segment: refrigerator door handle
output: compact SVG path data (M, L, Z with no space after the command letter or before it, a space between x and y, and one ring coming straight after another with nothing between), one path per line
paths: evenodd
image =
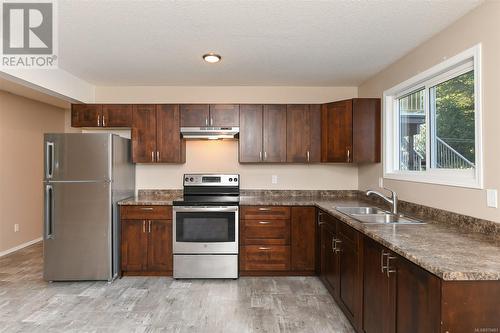
M53 239L54 237L54 205L53 190L53 186L51 185L46 185L45 192L45 233L46 239Z
M55 160L54 153L54 142L48 141L46 143L46 178L49 179L53 178L54 168L54 158Z

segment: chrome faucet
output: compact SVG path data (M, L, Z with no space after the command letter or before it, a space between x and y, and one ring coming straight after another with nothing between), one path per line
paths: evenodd
M391 210L393 214L397 215L398 213L398 200L397 193L394 191L384 188L386 190L391 192L391 197L386 196L383 194L379 192L371 190L366 191L366 196L375 195L381 198L393 206Z

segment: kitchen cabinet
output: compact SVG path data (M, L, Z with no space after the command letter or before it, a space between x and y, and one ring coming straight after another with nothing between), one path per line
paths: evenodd
M296 271L303 271L314 272L315 268L316 223L316 207L291 207L291 270Z
M381 117L380 104L380 99L374 98L357 98L324 104L321 111L321 162L328 162L356 163L369 162L380 162L380 139L381 135L380 128Z
M239 127L239 104L182 104L180 105L181 119L181 127L202 127L206 126L223 127Z
M123 275L171 275L173 266L172 247L172 210L170 206L120 206L121 232L121 270Z
M242 163L256 162L265 163L273 163L286 162L286 105L272 104L270 105L240 105L240 126L239 149L239 161Z
M133 115L132 140L132 159L134 163L185 163L185 141L180 138L180 120L179 105L165 104L158 105L150 104L145 105L135 105Z
M132 115L133 105L129 104L73 104L71 112L71 121L73 127L132 127Z
M318 221L319 226L320 256L320 270L319 274L320 278L329 291L333 296L337 295L338 283L338 272L337 257L335 251L335 242L337 238L336 231L336 221L328 215L320 211Z
M287 107L287 120L286 118L287 128L286 138L287 146L287 162L294 163L309 163L320 162L321 156L321 110L320 105L296 104L289 104Z

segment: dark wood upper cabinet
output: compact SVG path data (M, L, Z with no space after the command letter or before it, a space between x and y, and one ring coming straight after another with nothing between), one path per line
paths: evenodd
M324 104L322 108L322 114L321 119L322 125L321 158L321 162L341 162L345 163L368 162L380 162L380 99L374 98L355 98L357 99L347 100Z
M181 127L198 127L209 126L210 118L210 109L208 104L180 104L181 123Z
M98 104L72 104L71 109L71 127L100 127L101 123L102 105Z
M381 156L381 102L379 98L357 98L353 100L353 111L352 115L353 119L353 162L373 162L377 163L380 162Z
M342 101L325 104L322 109L322 142L321 146L322 150L321 162L352 162L352 100L345 100L347 101Z
M161 163L185 163L185 140L182 139L180 133L180 114L179 105L173 104L161 104L157 106L156 115L156 162Z
M286 136L287 148L287 162L296 163L305 163L320 162L321 152L321 120L320 105L294 104L289 104L287 107L287 132Z
M276 104L270 104L268 105L264 105L263 110L263 145L262 162L286 162L286 105Z
M239 145L239 160L241 163L252 162L260 162L262 158L263 130L263 105L253 104L242 104L240 107L240 122Z
M315 271L315 255L316 233L316 207L291 207L291 270L296 271Z
M132 161L135 163L151 163L155 162L156 154L156 105L152 104L146 104L144 105L135 105L133 112L133 125L131 133L132 145Z
M210 104L210 113L209 126L224 127L239 127L239 116L240 104Z
M133 104L102 104L102 110L101 127L131 127L133 119Z

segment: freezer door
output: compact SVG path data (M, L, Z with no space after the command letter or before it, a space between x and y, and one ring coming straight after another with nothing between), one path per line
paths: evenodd
M84 181L107 180L111 179L111 164L112 146L111 141L112 135L104 133L89 133L85 134L77 133L65 134L45 134L44 139L44 178L48 181Z
M110 184L106 182L61 182L59 183L45 183L44 228L44 279L48 281L81 280L109 280L113 279L112 260L112 234L111 191Z

